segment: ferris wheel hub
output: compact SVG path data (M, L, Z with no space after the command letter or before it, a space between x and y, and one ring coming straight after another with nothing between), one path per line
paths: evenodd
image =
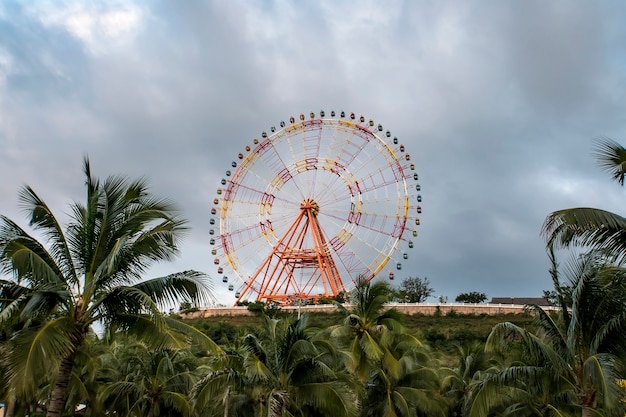
M313 215L316 218L319 212L319 205L315 200L308 198L301 203L300 208L300 209L304 211L304 213L308 218L309 214L309 213Z

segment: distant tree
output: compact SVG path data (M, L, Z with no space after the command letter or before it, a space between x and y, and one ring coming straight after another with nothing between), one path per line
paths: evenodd
M199 308L195 306L195 305L188 301L183 301L182 303L181 301L179 308L179 312L184 313L189 313L199 311Z
M486 301L487 297L485 293L481 292L471 291L473 292L466 293L462 293L457 296L455 300L456 302L469 303L481 303L485 301Z
M558 306L560 302L559 301L560 297L564 294L564 300L567 305L571 305L572 300L571 295L571 288L565 286L562 293L554 290L543 290L543 298L552 306Z
M401 301L412 303L418 303L423 302L435 292L434 288L430 287L430 283L428 278L408 277L401 282L399 291L397 293L396 297Z

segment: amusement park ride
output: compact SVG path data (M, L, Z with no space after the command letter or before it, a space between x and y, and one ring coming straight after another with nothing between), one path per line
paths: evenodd
M311 111L308 118L303 114L265 132L242 152L225 173L211 209L210 230L214 263L222 279L235 294L235 304L243 300L274 302L287 305L303 299L313 301L342 294L360 277L371 279L384 270L390 280L394 278L393 269L401 269L402 265L397 256L407 260L408 254L399 250L404 243L411 249L420 223L421 201L419 178L412 161L403 144L381 125L354 114L330 112L329 117L322 111L317 115ZM227 274L234 274L241 284L236 289Z

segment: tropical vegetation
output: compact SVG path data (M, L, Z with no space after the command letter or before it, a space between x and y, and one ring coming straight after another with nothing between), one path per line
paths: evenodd
M209 290L204 275L192 270L151 279L144 279L145 270L154 262L171 260L177 253L179 239L186 229L185 223L172 203L165 199L157 198L148 192L146 181L142 179L132 181L122 176L111 176L102 181L92 176L89 160L85 158L84 169L86 192L86 201L71 203L68 223L63 227L43 199L30 186L24 186L19 195L20 204L28 216L33 233L29 233L8 217L0 215L0 269L11 278L0 280L0 321L5 338L3 345L3 368L10 402L35 397L42 390L49 390L49 396L46 401L46 415L52 417L60 416L66 407L75 380L80 380L78 365L87 351L96 323L106 332L123 332L133 333L155 346L180 348L186 345L192 335L200 342L211 345L208 339L162 314L163 305L183 299L196 303L208 300Z

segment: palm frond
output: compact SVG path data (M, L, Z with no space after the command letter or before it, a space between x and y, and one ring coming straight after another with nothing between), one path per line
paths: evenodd
M619 215L600 209L583 207L566 209L553 212L547 217L542 228L542 234L546 239L548 247L587 247L593 249L602 249L611 254L620 262L626 258L626 219Z
M51 257L62 272L62 275L76 284L78 278L75 273L75 269L70 251L63 230L61 226L52 212L45 202L39 197L31 187L27 186L20 191L19 196L20 205L29 214L30 218L29 224L36 230L42 232L49 245Z
M225 354L223 350L218 344L205 334L196 328L176 319L171 318L166 316L164 319L168 327L188 337L191 344L204 349L214 354L219 355Z
M151 279L137 283L133 287L147 294L161 306L174 304L181 301L188 301L195 305L217 304L217 300L212 293L212 285L207 276L203 273L197 271L189 270L168 275L168 276Z
M534 315L534 321L549 339L554 349L559 350L564 354L567 347L567 329L562 328L557 321L540 306L536 305L529 305L524 309L527 311L531 311Z
M604 137L598 139L594 147L593 153L600 167L605 171L611 175L612 179L618 182L622 186L624 185L624 181L626 174L626 148L609 138Z
M466 407L467 411L464 415L471 417L481 417L489 415L490 411L499 407L505 406L513 402L517 402L513 399L521 398L526 396L526 392L522 389L514 387L503 386L498 382L492 378L488 377L483 380L474 387L472 395Z
M150 295L137 288L128 286L118 286L110 291L102 294L100 298L94 299L89 309L91 319L102 318L107 323L116 321L117 317L122 316L129 317L136 314L141 315L148 314L153 317L161 317L162 314L157 303L152 299Z
M385 352L381 348L377 342L369 332L364 332L362 336L359 340L358 344L367 357L371 360L380 360L383 356Z
M60 363L61 359L70 354L76 347L73 338L75 331L73 324L66 316L47 322L37 328L20 330L12 340L13 347L11 357L11 364L9 376L16 386L26 394L32 393L37 383L46 377L50 370Z
M65 311L70 307L72 300L71 294L63 286L53 285L48 286L42 286L31 292L30 295L21 306L20 317L23 320L33 321L37 322L60 312ZM59 308L61 304L63 307Z
M153 349L157 350L166 348L177 349L186 348L189 344L189 337L173 328L167 325L167 321L165 317L141 315L130 315L126 317L126 323L124 327L127 334L131 335L143 341ZM121 316L117 318L120 322L125 317Z
M11 322L16 323L21 315L21 308L28 300L28 296L32 291L30 288L19 284L11 280L4 280L0 279L0 324L5 325L9 324Z
M88 192L86 205L73 204L74 221L69 225L72 237L70 246L75 257L80 260L80 267L88 278L93 277L97 282L97 286L127 285L139 278L152 263L164 260L171 260L177 253L177 241L186 230L185 220L177 217L177 210L169 200L155 198L148 193L146 179L131 181L123 176L109 176L103 183L91 177L88 159L84 161Z
M348 417L356 415L356 402L354 397L344 384L332 381L327 382L319 382L306 384L299 386L293 400L294 403L309 406L320 411L323 415L327 415Z
M550 364L553 370L558 373L568 369L566 358L562 357L560 352L555 351L552 346L535 335L520 327L509 322L505 322L495 325L487 339L485 347L486 351L491 352L505 349L514 343L520 343L524 349L523 352L526 356L530 364L537 365Z
M194 406L200 413L204 409L217 406L225 394L226 396L230 390L231 382L230 372L226 371L209 373L196 383L191 393L192 397L194 400Z
M36 284L40 283L65 283L63 267L58 265L55 259L39 241L27 233L11 220L3 216L0 216L0 260L2 271L8 274L13 274L19 282L24 279Z
M184 417L191 415L192 405L186 393L181 392L169 391L165 391L161 393L163 404L179 412Z
M619 399L622 394L618 386L615 382L618 380L617 365L618 359L612 355L606 354L598 354L590 356L586 359L583 365L583 383L588 390L590 388L599 393L602 399L602 403L605 407L610 408L617 404Z

